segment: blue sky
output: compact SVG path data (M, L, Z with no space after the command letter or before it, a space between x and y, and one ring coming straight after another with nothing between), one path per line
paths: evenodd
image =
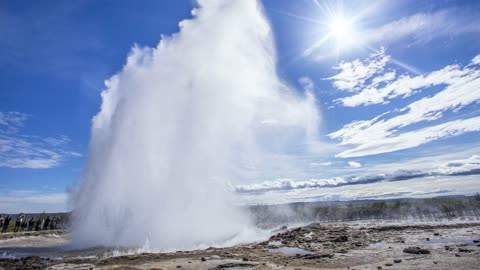
M479 171L480 167L480 26L480 3L476 1L359 1L312 1L263 0L264 10L273 30L277 52L277 71L280 77L300 93L313 92L321 120L319 131L321 152L303 153L292 150L287 157L292 166L267 170L258 178L235 184L247 202L265 201L270 202L327 199L389 198L403 196L434 196L438 194L469 194L480 191ZM81 179L84 164L87 158L91 119L99 111L104 81L122 69L133 45L156 47L161 36L179 32L179 21L191 18L191 10L196 4L191 1L143 1L139 4L131 1L2 1L0 8L0 211L60 211L66 209L67 192Z

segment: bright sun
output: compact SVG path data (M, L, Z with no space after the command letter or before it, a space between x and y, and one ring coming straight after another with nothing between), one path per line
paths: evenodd
M304 57L311 55L317 51L317 57L322 57L330 55L332 53L337 55L337 57L348 50L353 50L365 44L365 40L362 39L363 35L360 18L359 16L351 16L341 10L335 10L327 7L328 12L326 12L321 20L316 20L306 17L296 16L310 21L314 20L321 28L320 30L321 36L303 52ZM318 52L318 48L328 45L329 49L325 50L325 55L324 52ZM321 5L315 1L314 2L323 9Z
M352 43L353 39L354 41L355 31L353 25L351 21L343 17L337 17L332 19L328 26L329 26L329 32L331 36L335 38L337 44L337 48L344 48L349 47Z

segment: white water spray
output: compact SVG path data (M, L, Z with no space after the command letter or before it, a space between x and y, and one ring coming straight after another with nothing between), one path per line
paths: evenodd
M265 162L266 153L300 138L309 140L315 137L318 119L313 96L308 93L303 97L298 96L277 78L271 29L263 15L260 4L256 1L238 0L200 0L198 8L192 12L194 18L180 22L181 31L170 37L163 37L156 49L134 47L123 70L108 80L106 89L102 94L103 101L101 110L93 119L89 156L84 178L73 195L73 242L79 246L138 246L148 241L152 248L192 248L204 245L228 243L251 240L245 232L251 227L248 218L233 206L233 195L228 187L228 183L241 181L249 166Z

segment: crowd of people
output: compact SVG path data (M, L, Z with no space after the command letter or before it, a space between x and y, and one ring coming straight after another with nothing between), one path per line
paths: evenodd
M23 214L17 216L15 221L14 232L34 231L38 231L53 230L58 229L58 225L60 224L61 217L55 217L51 218L48 216L41 216L37 218L33 216L29 219ZM0 213L0 223L1 233L7 232L12 220L11 214L4 218Z

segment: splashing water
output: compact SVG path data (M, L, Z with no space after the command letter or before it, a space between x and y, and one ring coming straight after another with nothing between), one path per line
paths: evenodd
M218 0L201 0L192 12L194 18L180 22L180 32L169 37L163 37L156 49L134 47L123 70L107 81L100 112L93 119L89 156L83 179L72 195L73 209L73 243L78 246L142 246L147 240L151 248L177 249L249 241L255 238L248 218L234 204L234 197L228 184L237 181L251 172L245 168L267 162L268 153L278 150L293 141L313 140L316 136L318 118L313 95L298 96L276 76L275 55L271 30L258 2L241 0L226 1Z

